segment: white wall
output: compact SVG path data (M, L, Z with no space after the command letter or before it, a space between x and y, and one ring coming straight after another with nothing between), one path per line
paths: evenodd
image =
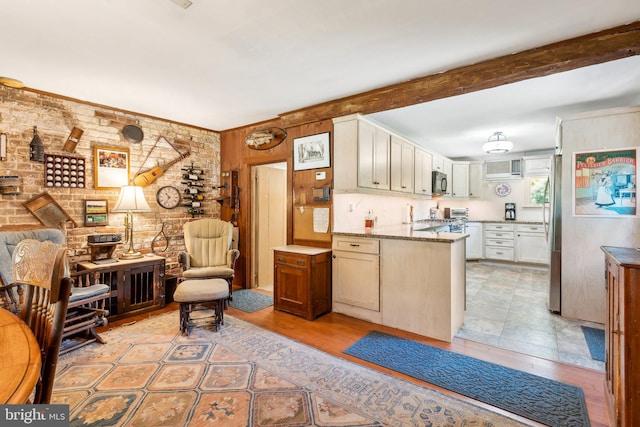
M428 199L420 199L391 195L376 195L356 193L334 194L334 231L348 231L364 227L364 218L370 208L377 219L377 226L402 224L404 206L408 203L414 206L414 220L425 219L429 217L429 209L438 205L443 211L445 207L469 208L470 220L479 220L496 221L504 219L504 203L516 203L516 219L523 221L535 221L542 222L542 207L529 208L524 206L525 197L524 186L524 179L498 181L483 181L482 198L461 200L446 198ZM495 188L498 183L508 183L512 189L511 194L500 198L495 192Z

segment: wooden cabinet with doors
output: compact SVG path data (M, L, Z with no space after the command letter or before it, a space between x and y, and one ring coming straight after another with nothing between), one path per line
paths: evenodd
M296 245L288 245L274 248L274 309L287 312L301 316L308 320L313 320L319 316L331 311L331 249L327 249Z
M115 320L161 308L165 305L165 258L154 255L130 260L120 260L111 264L98 265L91 262L80 262L77 266L77 270L91 270L95 277L93 282L106 284L110 286L111 292L105 308L109 311L109 320Z
M606 399L608 406L611 426L640 426L640 376L634 363L640 358L640 252L635 248L602 246L605 256L605 266L607 305L605 332L606 375L605 379Z
M414 193L414 145L394 135L391 135L390 144L391 155L390 166L390 187L392 191L396 191L410 193Z

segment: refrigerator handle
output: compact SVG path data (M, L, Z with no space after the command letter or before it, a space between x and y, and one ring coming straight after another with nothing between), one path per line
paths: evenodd
M543 222L544 229L545 233L545 237L547 242L549 241L550 221L547 217L546 212L547 203L546 201L550 191L550 176L548 178L545 185L544 192L542 208Z

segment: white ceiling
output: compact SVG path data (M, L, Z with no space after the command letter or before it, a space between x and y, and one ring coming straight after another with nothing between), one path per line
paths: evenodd
M640 2L636 0L542 0L525 2L509 0L458 0L454 2L427 0L197 0L186 10L167 0L0 0L1 22L0 75L22 80L27 87L220 131L273 118L278 114L407 80L639 20ZM553 146L553 132L542 131L555 116L570 111L585 111L603 106L639 104L639 61L634 58L615 71L606 64L583 73L576 71L426 104L423 111L417 107L376 115L375 119L450 157L472 156L493 131L504 131L520 151Z

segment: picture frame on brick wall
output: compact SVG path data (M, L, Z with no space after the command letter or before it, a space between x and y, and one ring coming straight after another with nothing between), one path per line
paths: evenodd
M84 202L85 209L84 222L84 226L88 227L106 225L108 225L108 201L105 199L98 199L100 200L92 199L86 199Z
M127 148L96 146L94 148L94 188L98 190L109 189L116 189L129 184L130 154Z

